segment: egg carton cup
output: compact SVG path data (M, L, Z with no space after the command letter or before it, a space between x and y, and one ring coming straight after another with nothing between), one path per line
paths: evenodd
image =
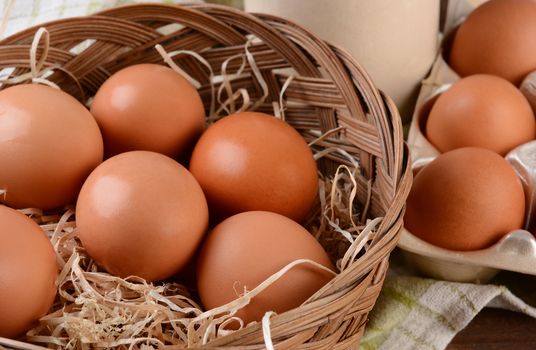
M232 332L222 325L233 315L216 310L203 310L185 295L176 283L154 285L137 280L123 280L98 271L78 245L72 209L63 215L35 215L43 220L41 226L62 249L57 255L63 267L58 283L60 291L54 309L18 343L0 338L0 347L34 349L39 345L56 349L145 349L149 346L161 348L246 349L356 349L387 272L389 256L400 236L405 202L413 181L408 151L404 144L402 125L397 109L390 98L378 90L364 69L343 49L329 44L294 23L274 16L248 13L227 7L207 4L187 6L156 4L140 4L119 7L88 16L43 23L49 34L44 43L35 40L39 27L29 28L0 41L0 68L11 77L28 77L27 81L46 78L86 104L111 74L130 65L142 63L165 64L157 46L169 54L167 62L172 61L197 83L209 120L225 108L231 113L241 109L275 114L297 130L312 147L322 178L349 186L331 191L320 184L320 203L334 203L327 215L318 205L306 227L317 227L318 238L329 232L325 247L340 267L335 278L298 307L278 314L266 313L262 320L245 325ZM240 297L239 303L227 306L235 309L254 296L255 288ZM96 328L101 336L83 330ZM236 95L237 99L224 103Z
M524 228L510 232L489 248L475 251L452 251L435 246L420 239L404 228L398 247L402 250L408 262L419 271L432 277L451 281L484 283L494 277L499 271L504 270L536 275L536 238L527 229L534 230L534 208L536 201L534 190L536 185L536 151L536 141L531 141L508 154L506 158L512 165L522 181L526 197L526 218ZM445 59L456 28L474 8L463 0L449 2L445 24L445 35L442 41L442 47L432 67L429 75L423 82L409 130L408 140L414 173L437 157L440 153L427 139L424 134L427 118L437 98L461 77L447 64ZM524 81L521 89L529 101L536 101L536 73L531 73ZM531 103L535 112L536 103Z

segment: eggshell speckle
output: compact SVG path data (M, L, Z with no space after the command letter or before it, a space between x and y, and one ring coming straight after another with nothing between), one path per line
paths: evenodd
M534 115L528 102L520 91L508 81L501 78L489 75L474 75L459 80L440 96L434 104L426 124L426 136L441 153L457 148L470 146L487 148L503 155L519 145L536 138L536 123Z
M108 157L127 151L140 150L152 151L164 154L174 158L184 158L204 129L205 121L204 107L197 91L188 81L168 67L154 64L138 64L122 69L105 81L98 91L91 106L91 111L100 126L104 138L105 152Z
M404 219L406 228L413 234L430 243L447 249L463 251L487 248L509 232L521 228L524 220L525 200L521 182L508 162L496 153L482 148L467 147L454 150L442 154L417 173L407 201L407 208Z
M258 210L272 211L287 216L296 221L301 221L306 217L315 201L318 187L318 178L316 164L311 151L307 144L297 131L289 125L275 117L253 112L243 112L223 118L208 128L196 145L190 163L190 169L204 190L213 216L220 219L245 211Z
M298 224L281 215L269 212L253 211L238 214L227 219L215 227L208 236L202 248L197 264L198 280L198 289L204 308L210 309L223 305L235 299L246 290L251 291L267 278L296 259L310 259L334 271L334 269L326 252L308 231ZM246 323L253 321L260 321L266 311L283 312L298 306L333 278L333 274L311 265L303 264L293 268L277 281L251 300L250 304L240 310L237 314Z
M12 207L19 208L31 207L45 209L60 207L74 202L85 179L94 168L103 161L103 141L98 127L94 119L87 109L73 97L62 91L48 86L33 84L24 84L3 89L0 94L0 188L6 191L5 196L0 195L0 201Z
M56 261L56 255L50 242L41 228L29 218L13 209L0 205L0 337L16 338L34 326L41 317L45 315L52 305L56 294L56 287L55 283L58 273L58 267Z
M81 190L76 209L76 214L79 236L86 251L95 261L109 272L120 277L135 275L153 281L168 278L182 269L193 255L208 226L208 207L201 188L187 169L172 159L160 154L146 151L134 151L121 154L105 161L91 174Z

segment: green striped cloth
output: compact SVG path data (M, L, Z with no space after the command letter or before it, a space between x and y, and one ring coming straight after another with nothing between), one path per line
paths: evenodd
M524 313L536 319L536 309L528 305L522 300L511 293L506 287L494 285L480 285L439 281L409 276L402 276L391 272L386 279L384 286L374 309L371 314L361 345L361 350L370 350L374 349L389 350L429 349L434 350L444 349L456 334L460 331L485 307L496 307Z
M131 3L138 3L142 2L149 3L188 3L201 2L201 0L0 0L0 9L1 19L8 18L7 25L4 30L0 30L0 37L4 37L34 25L56 19L68 17L81 16L115 6Z

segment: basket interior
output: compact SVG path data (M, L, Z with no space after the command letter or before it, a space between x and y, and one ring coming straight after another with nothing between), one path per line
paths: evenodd
M241 89L246 90L250 101L248 109L281 116L301 134L307 142L316 141L312 148L316 153L335 148L345 152L328 152L319 163L320 172L329 178L340 165L352 166L349 156L360 165L355 175L357 195L354 204L356 213L362 214L360 224L365 225L368 219L382 218L376 237L369 250L355 258L360 261L346 272L353 277L336 280L325 294L326 299L343 289L348 292L341 297L344 311L355 319L349 321L342 316L320 332L308 327L292 338L296 344L313 337L319 341L325 337L331 340L318 348L331 348L337 340L342 348L358 343L368 313L381 287L389 253L394 248L401 226L401 217L411 180L407 165L408 161L403 144L401 123L393 103L376 88L364 70L342 49L331 46L295 24L270 15L253 15L218 5L195 5L187 7L163 5L131 5L108 10L91 16L54 21L44 25L50 34L50 43L43 67L47 78L87 105L102 83L113 73L125 67L140 63L166 64L154 46L160 43L167 52L186 50L199 54L210 66L210 70L199 60L188 54L178 54L172 58L188 75L200 83L199 91L211 121L240 109L245 100L240 96L224 110L211 115L211 105L214 100L212 88L218 91L224 80L229 84L227 89L222 88L218 101L224 101ZM37 27L33 27L0 41L0 71L15 77L30 71L30 51ZM315 312L320 304L312 302L299 313ZM253 332L259 327L241 333L260 341ZM37 51L38 58L45 54L42 42ZM274 324L284 325L284 317ZM294 313L293 320L300 319Z
M377 115L386 114L382 101L366 74L359 67L352 73L340 58L333 54L333 49L303 29L279 18L263 15L253 16L240 11L216 5L183 7L159 5L121 7L105 11L93 16L54 21L45 25L50 34L50 48L43 67L60 67L48 79L56 83L64 90L86 103L110 75L127 66L140 63L166 64L153 46L160 43L168 53L177 50L189 50L200 54L210 65L214 76L222 76L222 64L227 60L226 71L233 93L242 88L247 90L253 109L274 115L274 104L279 106L281 91L289 76L293 76L282 96L285 120L299 131L308 142L333 129L341 127L340 131L334 133L316 145L317 150L332 147L342 148L360 162L359 191L358 202L367 195L367 183L371 180L374 190L370 217L384 216L388 208L385 204L394 198L395 179L400 175L400 169L392 169L392 158L393 132L390 126L382 126ZM29 51L37 28L31 28L0 41L0 69L15 68L11 75L16 76L30 71ZM210 80L211 72L201 63L190 55L183 54L174 57L174 61L201 85L199 90L208 113L212 97ZM333 174L339 164L350 164L346 158L337 153L331 153L318 164L325 175ZM245 57L245 45L253 58L263 82L253 72ZM378 194L379 188L390 188L389 193ZM220 100L227 100L227 90L223 89ZM37 53L38 57L43 54L42 44ZM245 62L241 75L235 74ZM240 98L236 103L236 111L241 105ZM376 163L376 157L380 157L383 164ZM215 82L216 90L221 83Z

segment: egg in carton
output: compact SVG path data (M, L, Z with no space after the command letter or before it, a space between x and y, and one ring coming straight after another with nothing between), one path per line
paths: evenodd
M510 163L521 180L525 192L526 210L524 228L508 233L496 243L485 249L470 251L454 251L435 246L421 239L404 229L398 245L411 265L423 273L432 277L451 281L484 283L492 278L501 270L505 270L528 274L536 276L536 239L532 233L536 228L536 141L530 141L510 151L506 156L506 160ZM422 83L421 89L409 130L408 141L413 161L413 168L415 173L436 158L440 153L427 139L424 134L427 118L437 98L461 77L447 64L445 57L449 57L449 50L455 31L474 7L465 0L449 2L445 22L445 35L442 41L442 48L435 61L428 76ZM536 113L536 72L527 75L521 86L521 90Z

